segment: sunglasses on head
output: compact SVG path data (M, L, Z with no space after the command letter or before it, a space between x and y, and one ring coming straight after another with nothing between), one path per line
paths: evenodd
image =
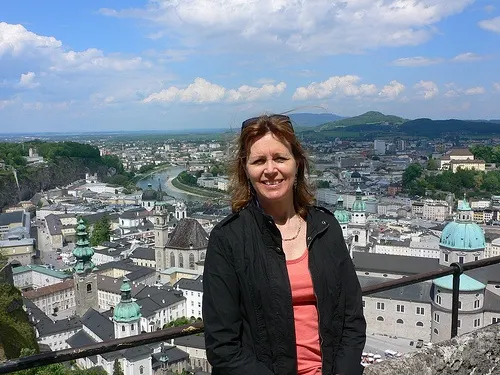
M272 115L268 115L269 119L276 119L284 121L286 121L292 129L293 131L293 127L290 119L289 116L278 114L274 114ZM243 129L247 127L248 126L256 124L262 117L263 116L258 116L260 117L256 117L250 118L242 122L242 125L241 129Z

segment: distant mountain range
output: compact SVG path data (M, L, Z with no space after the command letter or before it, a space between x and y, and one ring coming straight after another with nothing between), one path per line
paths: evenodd
M479 135L483 136L492 135L500 136L500 120L459 120L455 119L443 120L434 120L426 118L421 118L410 120L394 115L388 115L374 111L370 111L357 116L344 118L336 115L304 113L291 115L297 125L309 128L298 130L305 136L323 137L338 136L361 138L368 138L376 136L413 136L432 137L452 135ZM335 119L323 122L329 116ZM298 115L298 121L293 117Z
M289 115L295 125L299 127L307 127L316 126L345 118L335 114L323 113L318 114L310 113L294 113Z

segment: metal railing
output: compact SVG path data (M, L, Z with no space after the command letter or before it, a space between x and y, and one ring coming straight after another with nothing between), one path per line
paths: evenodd
M115 351L169 340L203 332L203 322L198 322L180 327L175 327L153 332L102 342L73 349L66 349L53 352L47 352L7 361L0 365L0 374L4 374L35 367L64 362ZM426 281L453 274L452 312L451 337L456 337L458 329L458 312L459 298L460 276L463 272L500 263L500 256L497 256L463 264L453 263L447 267L424 273L418 274L364 287L361 292L364 296Z

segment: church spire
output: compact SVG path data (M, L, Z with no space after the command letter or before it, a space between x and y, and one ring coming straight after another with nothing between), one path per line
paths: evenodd
M93 270L95 266L91 259L94 254L94 250L90 247L90 243L88 237L87 229L83 220L80 218L78 222L76 235L77 239L75 249L73 250L73 254L76 259L76 263L74 267L75 272L80 275L89 273Z

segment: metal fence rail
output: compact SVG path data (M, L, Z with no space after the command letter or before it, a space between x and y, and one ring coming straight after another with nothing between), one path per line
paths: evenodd
M52 352L43 353L7 361L0 365L0 374L4 374L35 367L58 363L115 351L169 340L198 333L202 333L204 329L202 322L197 322L192 324L180 327L175 327L162 330L89 345L74 349L68 349ZM447 267L433 271L410 276L364 287L362 291L364 296L426 281L453 274L452 314L451 337L456 337L458 325L458 306L459 298L460 276L463 272L500 263L500 256L497 256L463 264L454 263Z

